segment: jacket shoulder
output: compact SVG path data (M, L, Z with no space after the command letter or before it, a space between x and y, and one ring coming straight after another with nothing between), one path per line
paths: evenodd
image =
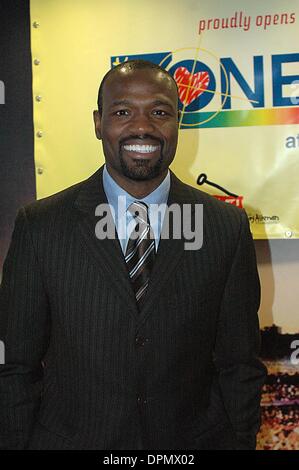
M185 194L184 198L194 204L201 204L203 212L203 227L205 240L210 240L217 244L220 239L222 244L226 244L232 247L236 247L240 238L244 236L251 237L250 232L250 227L247 215L245 210L220 200L209 194L188 184L182 182L177 178L176 182L179 188L181 193Z
M36 221L40 222L45 219L50 220L53 218L59 218L60 216L65 218L72 208L76 199L78 194L90 179L90 177L73 185L54 194L34 201L28 204L24 205L21 209L25 211L27 218L32 221Z
M223 217L232 217L240 220L242 213L246 214L244 209L241 209L229 203L222 201L211 195L203 191L188 184L184 183L180 181L180 184L184 186L185 191L186 191L191 195L191 199L196 203L203 204L205 210L212 214L213 213L217 214Z

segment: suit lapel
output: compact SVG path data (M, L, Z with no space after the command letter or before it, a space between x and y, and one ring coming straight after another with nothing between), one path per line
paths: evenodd
M161 292L167 287L167 283L173 274L181 259L184 253L184 246L185 240L183 236L179 239L173 238L172 224L170 222L169 238L162 238L165 233L166 223L166 213L165 215L161 235L154 265L151 274L142 310L139 315L139 320L141 324L146 320L159 296ZM194 205L194 197L190 188L179 180L171 170L171 182L169 195L167 203L168 209L172 204L176 204L180 209L182 214L184 204L191 204L192 208Z
M129 311L134 318L138 318L138 312L134 292L129 278L125 261L117 235L111 213L109 214L114 230L114 239L110 239L106 238L102 240L98 239L95 234L95 228L100 219L95 213L95 209L99 204L108 203L103 187L102 181L103 165L99 170L88 179L82 187L75 202L75 206L78 211L78 229L79 235L82 239L89 254L99 270L104 272L106 276L115 290L116 295L121 296L126 305L130 305Z
M78 231L91 258L99 270L103 271L113 287L117 295L121 296L126 305L130 305L129 312L138 323L143 323L149 314L161 291L165 286L176 268L184 252L184 238L174 239L170 224L169 238L162 238L165 233L166 214L163 224L161 237L142 310L138 312L134 293L114 224L114 239L107 239L99 240L95 234L95 227L100 218L95 215L95 210L98 205L103 203L108 204L104 190L102 180L103 166L82 184L74 205L78 212ZM182 209L184 204L194 204L194 197L190 188L179 180L171 171L171 182L167 205L177 204ZM109 214L113 223L112 214Z

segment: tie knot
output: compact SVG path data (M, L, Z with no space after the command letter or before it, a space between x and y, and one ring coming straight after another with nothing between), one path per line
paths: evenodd
M130 205L128 209L130 212L138 222L142 223L147 224L149 223L148 216L148 205L142 202L136 201Z

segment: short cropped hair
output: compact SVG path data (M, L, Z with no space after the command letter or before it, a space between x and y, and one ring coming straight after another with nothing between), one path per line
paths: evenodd
M120 64L113 68L108 71L103 78L100 84L98 92L98 98L97 102L98 108L100 115L102 114L103 102L103 91L104 85L107 79L112 75L121 69L125 68L132 71L137 70L142 70L146 69L151 70L156 70L163 73L172 80L175 86L178 93L177 83L169 72L160 66L152 62L140 59L135 59L133 60L129 60Z

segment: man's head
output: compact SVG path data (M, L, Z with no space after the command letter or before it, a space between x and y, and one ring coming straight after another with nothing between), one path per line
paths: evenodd
M114 175L134 181L149 181L165 175L168 168L174 157L176 151L178 135L178 93L176 83L169 73L159 66L147 61L133 60L120 65L109 71L103 79L99 89L98 100L98 110L94 112L96 135L102 142L107 166Z

